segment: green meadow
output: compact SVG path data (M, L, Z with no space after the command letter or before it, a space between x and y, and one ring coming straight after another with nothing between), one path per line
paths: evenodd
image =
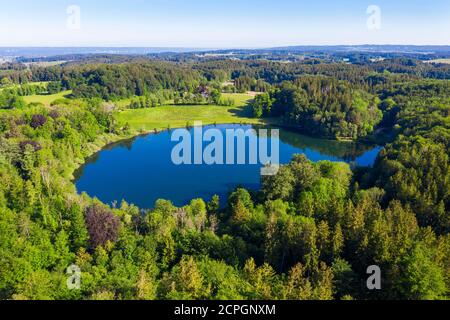
M120 125L129 124L131 130L145 131L158 130L170 128L181 127L194 124L194 121L202 121L203 124L219 124L242 123L254 124L263 123L263 120L252 117L251 111L247 104L252 100L252 96L248 94L223 94L223 98L230 98L235 100L235 105L230 107L210 105L184 105L178 106L171 105L145 109L130 109L116 112L115 116Z
M55 94L45 95L35 95L25 96L23 97L26 103L41 103L46 106L50 106L53 101L64 98L72 93L72 92L73 91L69 90L67 91L63 91Z

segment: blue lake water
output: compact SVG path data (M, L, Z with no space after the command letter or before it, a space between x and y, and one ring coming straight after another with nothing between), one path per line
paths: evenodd
M75 174L75 182L78 192L85 192L93 197L97 197L105 203L119 202L123 199L142 208L152 208L156 199L164 199L171 200L175 205L180 206L187 204L194 198L202 198L208 201L215 193L221 197L221 203L225 201L227 194L239 185L256 191L260 186L260 164L230 165L178 165L174 164L171 157L173 148L179 143L171 141L172 132L166 131L160 133L137 137L133 139L109 145L89 159ZM294 154L304 154L312 161L324 160L345 162L361 166L372 166L382 147L378 146L311 138L291 131L280 129L279 155L281 165L289 162ZM204 127L203 132L212 127L218 129L225 135L226 129L249 129L253 126L239 125L218 125ZM265 138L257 136L258 142ZM204 147L209 144L204 142ZM262 127L253 127L257 129Z

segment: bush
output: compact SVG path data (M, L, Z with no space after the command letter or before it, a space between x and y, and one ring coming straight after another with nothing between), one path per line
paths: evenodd
M47 118L44 116L40 114L35 114L37 115L33 115L30 124L30 126L34 129L38 128L42 126L47 122Z
M24 140L26 141L21 141L19 144L20 149L23 151L27 150L26 149L27 144L28 145L32 146L35 151L38 151L42 149L42 146L38 142L30 140Z
M94 205L89 207L86 211L86 225L89 233L91 245L94 248L105 245L108 241L112 242L116 241L118 236L120 225L120 219L111 212L99 205Z

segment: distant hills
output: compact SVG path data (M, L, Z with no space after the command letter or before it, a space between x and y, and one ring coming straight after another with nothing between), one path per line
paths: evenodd
M430 46L412 45L337 45L333 46L297 46L277 47L268 49L268 50L282 51L307 52L315 51L328 52L361 52L384 53L431 53L450 53L450 46L428 45Z
M400 58L408 58L429 61L435 59L450 59L450 46L394 45L335 45L333 46L292 46L252 49L228 49L157 47L0 47L0 64L6 62L19 62L23 63L49 61L86 61L110 63L119 62L124 62L139 59L158 59L176 61L211 59L269 60L286 62L301 61L306 58L313 59L320 59L324 61L347 61L351 63L357 63L370 60Z
M0 57L25 57L29 58L36 57L45 57L61 55L86 54L110 54L133 55L140 55L170 52L176 53L213 50L209 48L174 48L166 47L168 48L152 47L0 47Z
M0 47L0 56L17 57L39 57L74 54L108 54L139 55L165 53L184 53L221 51L219 52L244 51L248 52L253 51L259 52L264 51L319 52L356 52L389 53L419 53L423 54L430 53L450 53L450 46L432 46L410 45L336 45L332 46L292 46L252 49L235 49L191 48L163 47Z

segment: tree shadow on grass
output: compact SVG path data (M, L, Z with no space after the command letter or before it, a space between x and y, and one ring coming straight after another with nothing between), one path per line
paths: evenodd
M253 117L253 114L252 109L250 105L246 105L246 106L238 108L239 107L234 108L229 110L230 113L238 117L245 117L250 118L248 117Z

